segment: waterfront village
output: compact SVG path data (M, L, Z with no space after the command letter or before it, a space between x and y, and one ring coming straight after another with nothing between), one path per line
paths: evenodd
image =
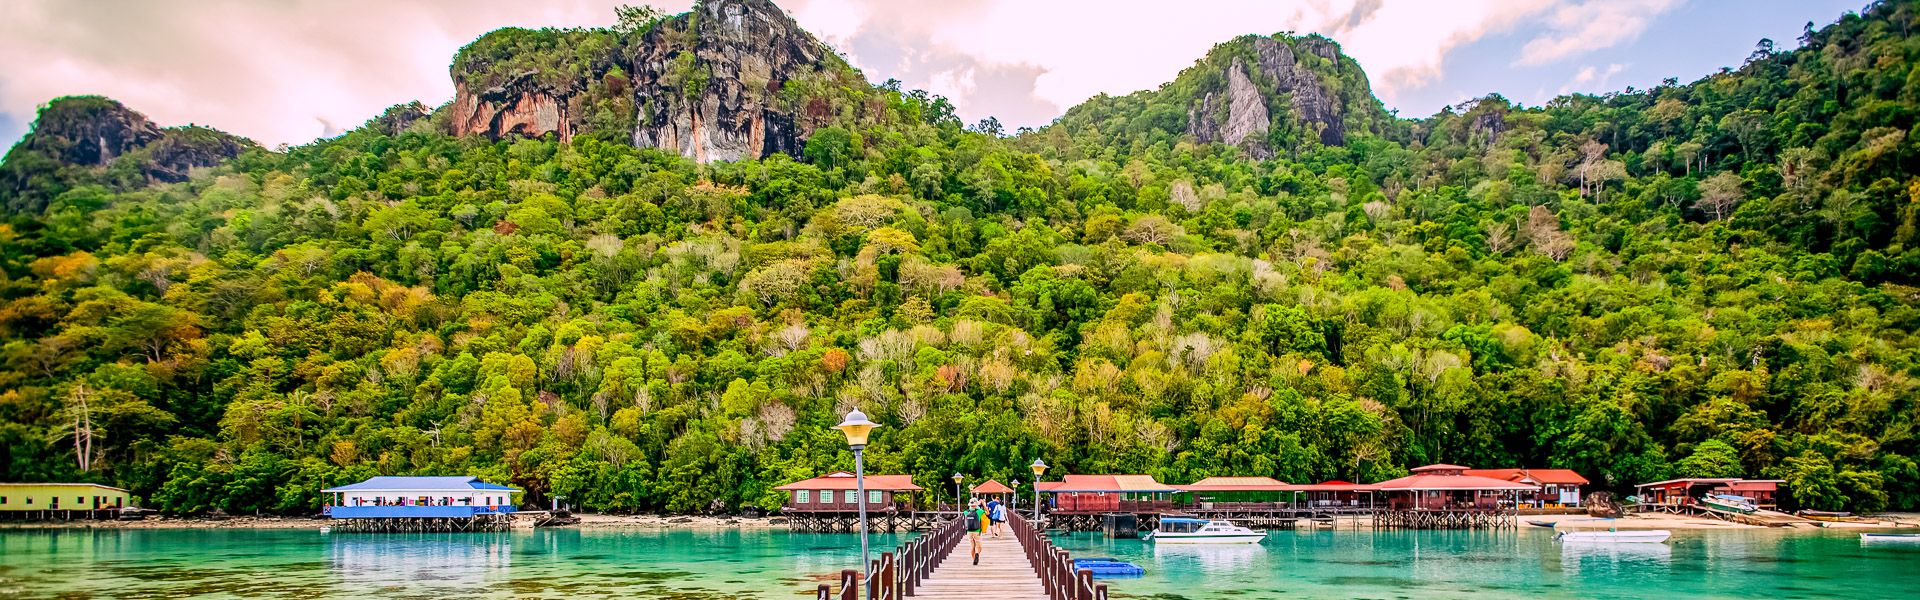
M1366 484L1336 480L1297 484L1259 476L1214 476L1183 484L1165 483L1148 474L1068 474L1048 477L1045 461L1034 460L1030 481L971 480L957 472L948 481L916 483L909 474L862 474L856 457L856 472L837 471L779 486L788 500L760 522L801 532L860 533L863 560L806 592L820 599L893 598L978 598L982 593L1085 600L1106 599L1108 583L1094 579L1097 574L1138 573L1138 565L1072 558L1049 541L1048 532L1093 532L1115 538L1160 537L1159 543L1258 543L1267 531L1295 529L1443 529L1518 530L1524 525L1556 528L1557 539L1590 534L1603 543L1660 543L1668 538L1664 528L1706 524L1730 527L1911 527L1911 523L1820 511L1781 512L1782 480L1735 478L1686 478L1637 484L1632 495L1621 498L1572 470L1553 468L1475 468L1447 463L1414 468L1404 477ZM519 489L469 476L380 476L323 490L317 519L322 533L508 532L518 521L534 528L579 524L557 500L548 508L520 506ZM10 520L91 523L139 522L151 517L122 489L90 483L0 483L0 515ZM990 562L965 562L962 530L976 526L969 509L989 499L1003 507L994 520L1013 529L1011 539L990 538ZM896 548L871 556L865 535L878 532L920 532ZM864 416L855 411L841 427L856 451L865 446ZM1603 523L1604 532L1580 531L1578 523ZM1899 539L1910 534L1862 534Z

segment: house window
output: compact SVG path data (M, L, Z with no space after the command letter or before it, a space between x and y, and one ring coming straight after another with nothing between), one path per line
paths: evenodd
M3 496L0 496L0 504L6 504L8 501L7 497Z
M796 503L800 504L811 503L811 492L807 490L801 490L797 492L797 499Z
M857 503L857 492L853 490L845 490L843 493L843 500L847 503Z
M868 498L867 502L871 504L881 502L881 492L877 491L868 491Z

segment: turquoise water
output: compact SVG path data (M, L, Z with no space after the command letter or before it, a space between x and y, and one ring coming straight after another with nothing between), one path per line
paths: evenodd
M586 531L566 529L494 534L414 535L323 535L311 530L67 530L0 530L0 597L181 597L195 595L234 597L486 597L557 598L596 595L689 599L793 599L822 578L856 562L857 538L849 535L792 533L782 530L718 531ZM1057 537L1076 556L1112 556L1144 565L1149 576L1108 581L1114 596L1169 600L1211 598L1670 598L1893 598L1920 587L1920 547L1862 546L1856 533L1753 531L1678 532L1668 545L1628 548L1561 546L1546 530L1511 532L1363 532L1275 532L1264 545L1236 547L1168 546L1082 534ZM881 534L872 541L875 549L890 547L900 538Z

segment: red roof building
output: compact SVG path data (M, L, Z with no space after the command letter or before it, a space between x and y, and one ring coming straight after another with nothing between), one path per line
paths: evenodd
M1520 469L1469 469L1463 472L1467 475L1485 477L1538 486L1537 493L1523 494L1520 501L1537 507L1562 506L1579 506L1581 502L1581 487L1591 482L1571 469Z
M1494 510L1500 508L1500 499L1524 492L1537 490L1538 486L1466 474L1467 468L1457 465L1437 464L1412 469L1412 475L1374 484L1372 488L1387 496L1390 507L1397 510Z
M1172 509L1170 495L1181 490L1159 482L1149 475L1065 475L1062 481L1036 483L1038 490L1051 495L1052 511L1065 513L1144 512L1161 512Z
M789 501L782 510L788 512L856 512L860 507L855 474L838 470L830 474L776 487L776 490L789 492ZM867 497L864 503L869 512L905 508L905 502L895 502L895 493L919 491L923 489L912 483L910 475L865 475Z
M1001 495L1012 494L1013 490L1005 485L995 480L991 479L983 483L977 485L972 488L973 495Z
M1697 504L1699 500L1709 494L1720 494L1742 496L1754 500L1755 504L1763 508L1772 508L1777 506L1778 487L1784 480L1767 480L1732 478L1685 478L1636 485L1641 505L1681 506Z

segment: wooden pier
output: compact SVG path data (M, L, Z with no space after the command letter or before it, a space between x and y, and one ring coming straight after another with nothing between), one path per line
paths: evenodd
M943 522L952 518L953 513L942 513L930 511L900 510L890 510L868 512L868 523L870 531L898 532L919 532L930 531ZM789 527L794 531L830 533L857 533L859 525L859 514L854 511L809 511L791 510L782 512L781 516L787 519Z
M377 518L334 519L328 526L328 531L338 533L443 533L498 532L510 531L512 527L512 518L510 514L478 514L468 517Z
M1511 509L1388 509L1377 512L1373 517L1374 527L1378 529L1518 529L1517 513Z
M1032 526L1025 518L1015 512L1009 515L1008 532L999 538L983 535L980 564L974 564L962 519L954 519L872 561L869 567L874 576L865 582L865 598L872 600L897 600L908 597L935 600L986 598L1041 600L1107 600L1107 585L1093 582L1091 571L1074 569L1069 553L1053 546L1042 531ZM837 593L830 584L819 584L815 592L815 600L860 600L861 572L860 570L842 570Z

